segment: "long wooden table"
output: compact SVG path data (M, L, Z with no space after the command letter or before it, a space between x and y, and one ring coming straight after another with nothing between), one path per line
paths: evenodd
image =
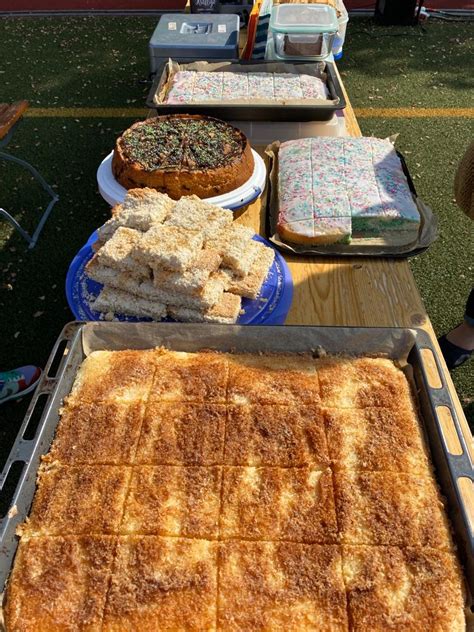
M472 463L474 460L474 441L447 368L438 345L435 333L425 309L407 259L314 257L300 257L285 254L294 281L294 293L292 305L285 324L294 325L369 326L392 327L414 327L424 329L429 335L438 353L457 413ZM249 206L235 220L252 228L258 233L264 234L264 209L260 200ZM440 411L443 429L449 448L455 455L463 452L451 415L445 409ZM347 93L345 93L347 105L345 112L346 131L352 136L362 135ZM463 495L470 512L471 528L474 534L474 485L469 479L463 479ZM434 359L428 355L424 358L430 368L430 381L434 386L441 383Z

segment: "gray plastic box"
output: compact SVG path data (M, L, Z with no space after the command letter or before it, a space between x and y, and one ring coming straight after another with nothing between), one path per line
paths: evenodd
M230 14L163 14L151 38L149 45L151 73L155 73L164 59L192 60L201 59L237 60L239 56L239 35L240 19L238 15Z

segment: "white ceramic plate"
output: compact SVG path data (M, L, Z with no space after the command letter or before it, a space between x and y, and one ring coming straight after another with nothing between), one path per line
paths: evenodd
M264 189L266 180L266 169L264 161L258 153L252 149L252 153L254 158L254 170L252 175L248 181L238 188L233 191L221 195L206 199L206 201L217 206L231 210L236 210L253 202L261 195ZM100 193L105 200L112 206L119 204L124 200L127 191L115 178L112 171L112 164L113 150L101 163L97 172L97 179Z

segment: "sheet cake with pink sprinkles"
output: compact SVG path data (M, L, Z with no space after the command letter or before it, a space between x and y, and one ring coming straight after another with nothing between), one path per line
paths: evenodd
M194 103L206 101L231 101L261 99L282 103L296 99L329 99L329 93L323 80L318 77L302 74L258 72L260 73L179 71L172 77L172 83L164 102L170 104Z
M389 240L402 240L407 243L416 239L420 225L420 216L396 151L390 141L370 137L352 138L319 137L285 142L279 146L279 202L278 231L282 238L295 243L318 244L349 243L352 238L381 238Z

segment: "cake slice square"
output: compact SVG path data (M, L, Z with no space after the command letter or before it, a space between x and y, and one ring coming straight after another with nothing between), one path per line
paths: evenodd
M66 465L111 465L130 464L133 460L140 433L141 426L145 410L145 403L138 401L128 403L118 403L106 402L69 404L63 411L62 415L51 450L47 457L49 461L59 461Z
M343 543L359 545L428 546L442 550L452 550L452 543L444 507L438 490L432 478L414 474L383 472L359 472L338 471L334 473L336 509Z
M322 404L327 407L342 408L361 408L372 407L395 408L402 406L411 406L411 396L409 384L402 370L396 367L393 361L382 358L327 357L316 360L316 365L320 386Z
M147 187L128 190L123 202L112 215L127 226L145 232L150 229L153 225L163 223L166 218L172 210L176 203L168 195Z
M226 281L226 291L248 298L253 299L257 298L264 282L275 259L275 252L273 248L266 247L265 245L258 242L253 242L255 245L256 255L248 274L243 277L236 275L228 268L221 269L221 273Z
M208 249L198 251L197 257L193 261L189 269L184 272L174 272L158 267L153 269L153 281L155 286L170 291L175 291L185 293L197 293L202 290L208 281L211 274L217 271L221 263L222 259L218 252Z
M414 411L402 405L398 408L328 409L325 415L328 444L331 461L336 468L366 471L387 471L411 473L419 473L423 475L429 475L431 471L427 450L421 428Z
M188 103L192 102L193 89L197 74L195 71L179 71L173 75L171 87L165 99L165 103Z
M329 95L328 90L324 81L318 77L313 76L304 74L299 75L300 83L304 99L328 99Z
M118 316L126 315L141 318L149 318L155 321L160 321L166 314L166 304L157 300L137 295L136 293L125 291L115 287L115 283L121 284L122 278L127 275L124 273L117 276L112 287L104 287L94 301L90 303L90 307L95 311L106 315L106 319L112 319L111 315ZM136 280L130 277L132 283L137 286L139 285Z
M85 268L87 276L93 280L104 285L108 285L115 288L118 285L117 280L125 275L129 276L137 283L150 279L152 272L150 267L136 263L136 266L132 269L124 273L114 268L107 266L101 264L96 254L87 264Z
M249 99L255 100L256 99L274 100L275 96L274 89L274 78L273 73L259 72L261 73L248 73L248 93Z
M165 224L169 226L176 226L191 230L197 230L201 231L205 237L210 237L216 232L232 224L233 220L232 212L214 205L207 203L194 195L183 197L177 202L167 218Z
M286 217L280 215L277 224L277 231L281 238L287 241L298 244L313 243L315 236L315 222L313 217L306 219L294 221L288 221Z
M116 543L116 538L112 536L81 536L76 538L70 537L47 537L23 538L20 543L16 555L14 567L8 584L5 614L5 622L8 630L29 630L53 632L62 632L73 629L82 632L100 632L104 608Z
M301 86L299 74L285 73L274 73L274 90L275 100L280 101L294 100L303 98L303 92Z
M460 632L466 630L466 620L464 609L463 578L454 554L430 548L411 548L360 546L344 546L342 550L344 579L347 591L349 617L353 631L385 632L389 630L448 630L452 632Z
M244 100L248 100L249 96L248 74L244 72L223 72L223 89L222 98L223 102L227 101Z
M217 543L205 540L191 539L129 536L120 538L105 609L102 632L110 632L144 630L189 630L195 632L215 629L217 593Z
M337 543L337 526L331 470L327 469L323 471L310 467L283 468L275 467L225 467L223 476L220 539L283 540L308 543Z
M359 186L354 187L355 195L355 203L361 196L361 203L355 206L353 213L353 221L354 233L358 236L390 236L393 240L393 235L397 234L407 241L417 239L420 223L420 215L415 203L399 159L391 142L387 140L368 138L359 151L366 152L369 164L367 168L372 186L373 193L370 201L364 201L363 192ZM356 162L353 168L355 179L360 171Z
M223 72L197 72L197 77L196 77L193 89L193 102L212 101L222 101L223 81Z
M234 354L229 357L229 368L228 399L231 404L278 404L282 405L299 404L311 404L316 403L320 400L319 391L319 382L315 364L310 355L296 354Z
M156 370L150 394L150 401L171 401L195 403L224 404L227 398L228 362L226 355L218 352L200 352L192 353L173 351L163 351L156 356Z
M293 406L246 405L246 406L229 406L226 428L224 456L224 463L230 465L253 466L269 466L292 467L310 465L318 469L324 469L329 463L329 459L324 428L324 420L321 410L316 406L291 405Z
M58 463L42 464L38 478L38 487L35 494L31 511L26 523L21 527L21 534L29 536L52 535L101 535L118 533L132 469L123 466L85 465L78 467L65 466Z
M304 630L323 632L345 632L349 630L346 609L346 600L339 547L332 545L308 545L293 543L257 542L226 542L221 545L219 556L218 629L231 631L254 630L283 630L287 632L300 632Z
M165 536L180 536L192 538L217 539L218 531L222 467L169 466L151 466L135 467L123 516L121 530L122 534L149 534Z
M175 320L185 322L207 322L225 324L232 324L236 323L241 313L241 297L228 292L224 292L219 300L211 307L201 311L196 309L183 306L168 306L168 315Z
M133 250L133 257L142 263L154 267L161 266L171 270L184 271L191 263L203 245L203 236L201 231L185 229L178 226L171 226L159 225L151 228L144 234Z
M123 350L125 351L93 351L82 363L77 374L70 394L66 400L71 403L109 401L117 403L121 402L146 401L151 389L155 366L153 361L154 351Z
M112 235L99 250L96 255L98 261L101 265L113 268L122 271L129 271L133 272L136 266L136 262L132 254L139 245L143 236L143 232L122 226L119 226Z
M153 402L147 407L135 460L135 464L166 465L216 465L222 463L226 417L226 407L222 405L213 405L191 404L179 402Z
M236 224L232 224L213 235L208 237L206 241L206 248L211 248L219 252L223 259L223 265L230 268L237 274L244 276L248 273L255 257L256 253L254 249L250 248L250 243L255 233L250 228Z

